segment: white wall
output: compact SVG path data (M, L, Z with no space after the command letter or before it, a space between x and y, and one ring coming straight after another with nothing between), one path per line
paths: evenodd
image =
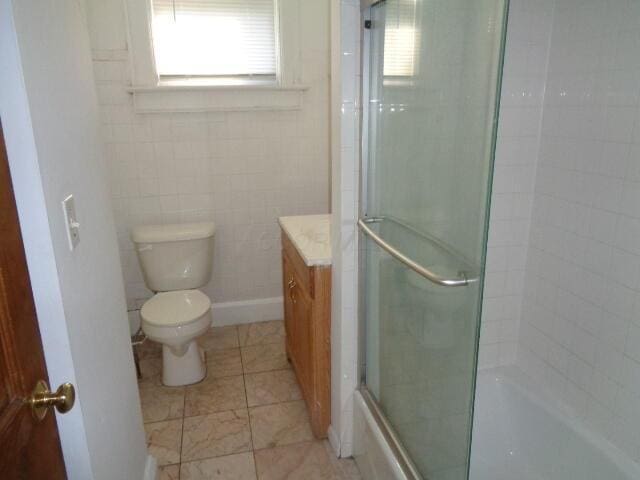
M121 0L88 0L95 74L101 111L103 137L107 145L108 168L129 309L137 309L151 294L145 287L129 237L130 228L138 224L209 220L216 222L213 280L204 290L217 303L276 298L281 296L280 238L277 217L286 215L326 213L329 208L329 3L292 0L283 2L282 9L297 14L299 45L284 48L299 48L300 82L311 87L304 92L303 108L298 111L272 111L136 114L126 87L131 84L126 46L124 17Z
M553 26L533 211L518 354L518 365L570 406L597 432L608 438L636 461L640 459L640 260L640 4L636 2L594 0L586 4L573 0L557 0Z
M124 295L114 226L106 187L103 150L99 136L99 123L85 15L81 3L72 0L47 2L1 0L0 6L0 52L1 74L0 109L38 317L52 386L71 380L77 388L77 404L68 415L57 417L69 479L138 479L143 477L147 456L126 319ZM74 253L68 251L60 201L71 193L75 196L78 219L81 224L81 243Z

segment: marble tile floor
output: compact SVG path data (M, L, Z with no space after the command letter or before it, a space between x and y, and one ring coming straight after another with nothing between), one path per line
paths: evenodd
M161 353L159 345L149 341L137 347L142 375L139 385L143 416L149 450L158 460L161 469L160 480L353 480L361 478L352 459L337 459L327 441L316 441L311 432L307 410L294 374L286 358L284 347L284 326L282 321L270 321L243 325L212 328L198 341L206 353L207 377L200 384L184 387L165 387L160 383Z

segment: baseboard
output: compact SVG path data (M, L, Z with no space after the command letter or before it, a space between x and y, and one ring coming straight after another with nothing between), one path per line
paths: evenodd
M146 462L143 480L159 480L159 473L157 460L152 454L148 454Z
M214 303L212 306L213 326L218 326L235 325L262 321L283 319L283 297L274 297L261 299L234 302Z
M338 459L341 455L340 440L338 435L332 424L328 429L327 434L328 440L335 454Z

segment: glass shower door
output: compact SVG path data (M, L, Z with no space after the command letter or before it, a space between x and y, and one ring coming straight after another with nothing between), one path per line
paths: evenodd
M365 32L365 100L367 104L364 124L361 237L361 298L364 333L364 382L361 390L366 401L379 412L403 456L405 473L416 478L451 480L468 478L469 452L489 201L507 0L387 0L374 4L365 15L369 18Z

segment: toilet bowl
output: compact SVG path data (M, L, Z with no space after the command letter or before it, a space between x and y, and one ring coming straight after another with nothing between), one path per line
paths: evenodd
M206 375L206 365L204 359L204 354L196 342L196 338L205 332L211 325L212 320L210 299L199 290L182 290L159 293L146 302L141 308L142 328L148 339L162 344L163 359L162 384L169 386L177 386L195 383L201 381Z
M212 222L137 226L131 234L146 286L156 294L144 304L141 309L142 329L148 338L162 345L163 356L162 377L163 384L170 386L186 385L201 381L207 375L204 356L196 342L196 338L207 330L212 323L210 298L198 289L206 285L211 279L213 256L213 243L215 227Z

